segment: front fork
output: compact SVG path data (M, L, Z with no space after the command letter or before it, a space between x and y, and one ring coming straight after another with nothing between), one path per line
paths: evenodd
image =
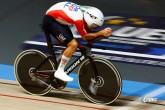
M93 59L93 57L89 56L88 57L89 61L91 65L91 67L94 73L96 84L99 80L99 75L97 70L96 65Z
M102 78L100 76L97 69L96 64L94 61L93 57L92 56L88 56L89 61L91 65L92 71L93 69L94 77L95 78L91 78L91 82L89 86L89 88L90 92L94 95L97 95L98 90L98 86L99 88L101 83L102 84L102 82L100 81L103 81L99 79Z
M80 47L80 50L83 55L88 59L89 59L90 65L91 63L91 68L92 68L94 72L95 80L97 83L99 81L98 76L99 78L98 70L97 72L96 63L95 65L94 61L91 51L91 47L89 46L83 46L83 48Z

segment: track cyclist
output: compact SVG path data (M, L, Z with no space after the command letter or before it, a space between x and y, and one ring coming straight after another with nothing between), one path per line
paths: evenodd
M111 28L107 27L101 30L96 32L92 32L91 29L96 28L103 25L104 21L104 16L103 14L98 8L90 6L84 6L78 5L74 3L70 2L59 2L50 7L47 11L43 19L43 28L47 30L52 36L61 42L67 45L67 46L63 52L62 55L60 63L57 70L54 74L55 77L63 81L68 82L73 81L73 78L67 75L64 71L64 69L66 65L76 50L78 45L78 43L75 38L74 38L72 33L71 30L68 25L74 25L76 28L78 32L82 37L83 40L88 41L101 36L102 38L106 38L110 36L112 32Z

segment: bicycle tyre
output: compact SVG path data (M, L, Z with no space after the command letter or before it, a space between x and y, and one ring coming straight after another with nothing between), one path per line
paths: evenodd
M52 87L51 86L47 86L51 84L49 81L45 83L44 83L40 80L32 78L32 77L29 73L30 69L34 68L40 64L43 60L47 58L47 56L43 53L37 50L31 49L30 49L22 52L18 55L15 61L14 66L15 77L19 84L27 93L34 95L44 95L51 91ZM39 70L54 70L54 67L52 62L50 61L52 60L47 60L47 61L44 65L43 64ZM52 74L51 72L50 74Z
M120 95L122 87L122 80L118 71L114 65L109 61L105 59L101 58L98 58L94 57L93 60L96 66L99 76L99 80L94 87L93 80L97 81L95 80L95 76L90 63L89 60L90 59L85 60L81 65L78 72L78 80L79 86L81 90L85 96L88 100L94 103L101 104L110 104L114 102Z

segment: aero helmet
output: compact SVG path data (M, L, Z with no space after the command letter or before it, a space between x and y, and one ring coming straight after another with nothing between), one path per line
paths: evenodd
M89 27L95 27L102 26L104 21L104 15L103 14L98 8L89 6L80 6L80 8L83 12L85 22L86 22Z

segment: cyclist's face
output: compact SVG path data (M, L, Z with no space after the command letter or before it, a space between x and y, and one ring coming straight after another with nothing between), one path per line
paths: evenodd
M90 30L91 29L90 26L87 25L87 23L84 24L85 28L85 29Z
M88 29L92 29L91 28L90 26L86 24Z
M95 28L99 27L99 26L93 23L90 27L91 28Z
M89 27L85 21L84 23L84 27L87 28Z
M90 26L86 24L86 28L91 29L99 27L99 26L94 24Z

